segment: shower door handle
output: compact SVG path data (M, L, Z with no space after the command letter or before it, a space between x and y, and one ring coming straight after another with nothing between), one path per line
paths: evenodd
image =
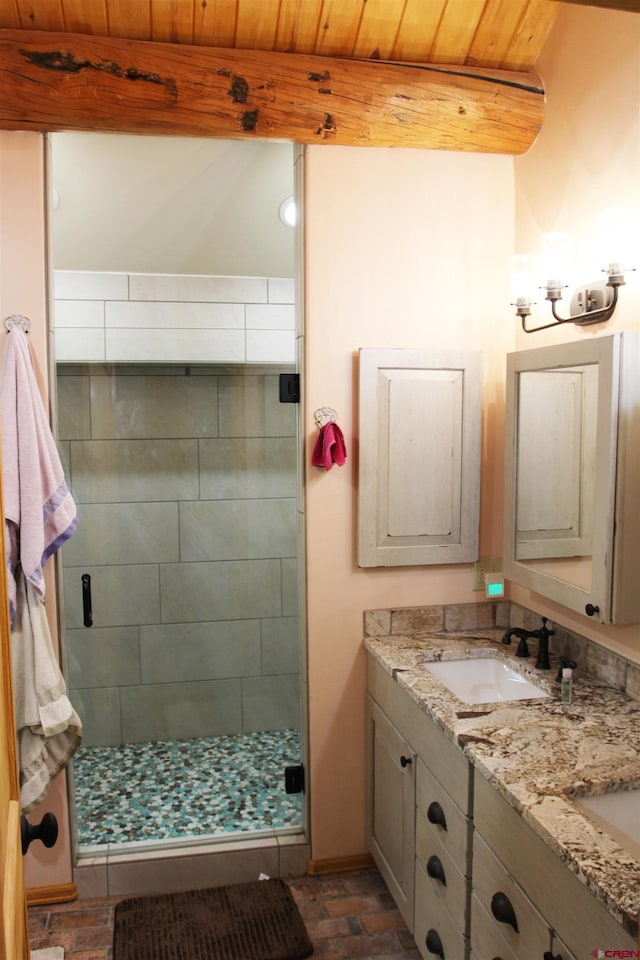
M92 609L91 586L91 579L90 575L85 573L81 576L82 588L83 614L83 622L85 627L91 627L93 624Z

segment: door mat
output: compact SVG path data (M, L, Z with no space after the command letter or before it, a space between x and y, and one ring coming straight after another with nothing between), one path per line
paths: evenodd
M281 879L268 879L222 887L133 898L118 903L115 910L113 944L113 960L301 960L313 954L313 947L288 886Z

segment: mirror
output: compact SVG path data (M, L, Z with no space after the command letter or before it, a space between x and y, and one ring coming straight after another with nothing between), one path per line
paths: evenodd
M517 376L518 405L516 461L516 501L515 558L520 561L548 566L550 572L588 588L591 584L592 547L595 483L595 448L597 413L598 364L585 364L581 366L519 372ZM565 564L566 557L575 560L572 564Z
M505 505L505 575L515 582L602 622L635 622L640 620L638 601L622 589L630 560L631 527L637 528L638 499L630 481L637 470L638 430L621 430L619 425L638 415L637 343L638 335L630 332L583 342L523 351L507 357L507 435Z

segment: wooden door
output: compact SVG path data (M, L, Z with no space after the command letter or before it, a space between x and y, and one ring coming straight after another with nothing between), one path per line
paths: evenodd
M6 579L4 573L0 577L0 687L1 693L0 716L0 895L2 911L0 919L0 960L29 960L26 906L20 833L19 785L17 767L17 754L11 673L11 647ZM0 557L6 557L4 542L4 523L0 522ZM2 503L0 483L0 508Z

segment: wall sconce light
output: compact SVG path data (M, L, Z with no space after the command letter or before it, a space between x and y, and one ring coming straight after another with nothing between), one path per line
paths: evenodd
M605 322L613 315L617 305L619 288L625 284L624 269L620 258L612 259L604 271L608 278L581 285L574 289L569 302L569 316L561 316L557 310L557 305L562 298L562 290L567 288L560 278L567 275L567 246L568 236L564 234L545 234L541 239L541 267L547 279L544 287L536 284L535 274L536 270L535 258L530 255L520 255L513 258L512 287L515 298L516 315L521 318L523 332L530 333L567 323L587 325ZM527 327L527 319L531 314L531 308L535 303L535 289L542 289L546 291L545 299L551 303L552 322L533 327ZM621 222L619 217L612 217L613 211L607 211L601 219L604 223ZM613 249L611 241L615 236L616 246L620 238L609 229L609 249Z
M294 199L293 197L288 197L279 205L279 217L283 224L292 227L296 225L297 217L297 211Z

